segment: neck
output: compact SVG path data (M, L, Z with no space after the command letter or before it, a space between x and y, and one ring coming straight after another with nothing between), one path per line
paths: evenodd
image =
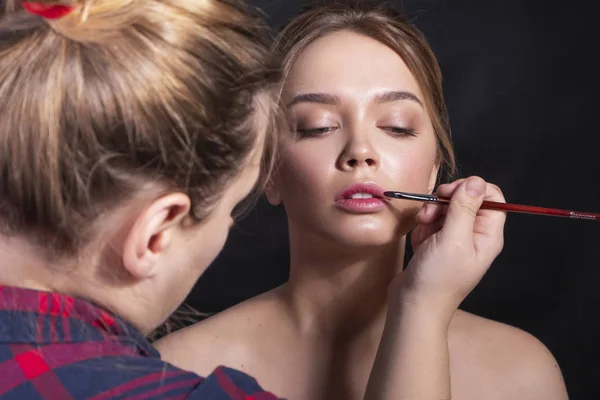
M305 234L296 235L290 231L290 245L291 255L290 278L286 288L286 295L297 318L300 329L306 331L321 330L350 333L370 327L382 325L386 311L388 286L393 278L402 271L405 241L404 236L395 243L383 246L359 248L340 244L324 244L322 238L311 237Z
M139 315L144 315L144 304L140 304L138 309L128 313L129 309L124 309L123 304L139 304L140 300L132 301L133 289L114 283L109 285L102 281L103 278L96 278L99 274L94 261L84 257L79 258L76 262L72 260L65 260L54 262L47 261L39 248L24 239L16 237L6 237L0 235L0 285L9 286L40 291L58 293L87 300L110 311L129 322L144 334L149 333L155 326L146 326L145 320L138 321L129 317Z
M3 285L35 290L51 292L58 292L57 288L61 286L60 274L54 272L59 270L58 267L46 261L39 253L39 249L28 241L17 237L10 237L0 236L0 262L2 266L0 269L0 284Z

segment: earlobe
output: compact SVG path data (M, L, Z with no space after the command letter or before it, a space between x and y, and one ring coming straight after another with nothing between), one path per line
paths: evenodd
M125 239L123 250L123 264L126 270L137 279L143 279L156 275L161 255L166 251L179 224L189 213L191 205L189 197L182 193L173 193L156 200L151 204L136 218Z

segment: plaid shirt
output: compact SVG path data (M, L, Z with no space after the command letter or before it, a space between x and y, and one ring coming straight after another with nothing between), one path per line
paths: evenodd
M137 399L274 400L275 396L262 391L255 380L238 371L220 367L205 379L161 361L159 352L135 329L111 314L87 302L59 294L0 286L0 399L30 400L111 399Z

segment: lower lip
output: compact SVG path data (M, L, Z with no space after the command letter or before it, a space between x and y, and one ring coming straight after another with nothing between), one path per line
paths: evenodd
M383 200L379 198L370 198L364 199L346 199L338 200L336 203L337 206L345 210L350 212L361 213L370 213L378 211L384 208L385 204Z

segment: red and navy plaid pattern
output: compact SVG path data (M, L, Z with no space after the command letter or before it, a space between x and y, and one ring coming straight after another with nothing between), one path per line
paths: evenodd
M0 399L4 400L139 399L273 400L277 397L263 391L254 379L238 371L221 367L206 378L179 369L160 360L159 352L135 329L111 314L87 302L60 294L0 286Z

